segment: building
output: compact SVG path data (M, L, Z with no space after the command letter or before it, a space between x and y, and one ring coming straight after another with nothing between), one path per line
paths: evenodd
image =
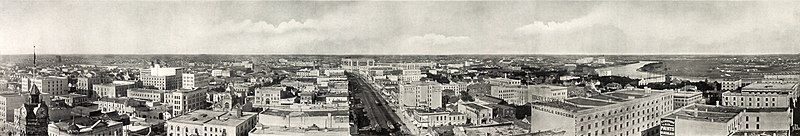
M516 112L514 107L504 105L494 104L488 104L484 106L491 108L493 117L491 118L512 118L512 119L516 118Z
M205 110L199 110L187 113L187 114L170 119L166 122L165 127L168 136L188 136L192 135L209 136L245 136L257 123L257 113L243 112L237 109L236 110L225 112Z
M763 108L751 109L721 106L693 104L677 110L662 118L660 124L660 134L663 136L703 135L737 135L737 133L751 133L756 135L770 133L780 133L787 136L790 129L792 118L788 108Z
M645 89L625 89L613 92L609 92L589 97L578 97L566 99L562 101L554 101L536 102L532 104L531 129L531 133L540 132L563 132L567 135L584 136L615 135L652 135L659 133L651 128L658 126L661 118L673 110L673 100L671 92L661 91L653 91ZM647 131L645 130L651 130L656 132Z
M685 106L691 105L692 104L699 103L702 99L702 92L693 92L683 91L679 91L673 94L674 101L674 109L679 109Z
M164 99L166 104L171 106L173 111L172 110L172 115L182 115L189 112L203 108L205 101L207 89L202 89L186 90L180 89L182 90L176 90L168 92L164 94Z
M211 76L218 77L231 77L231 76L233 72L231 70L225 69L214 69L213 71L212 69Z
M17 136L47 136L48 134L47 128L48 124L49 114L49 110L48 105L44 103L40 97L41 92L36 85L32 85L29 89L29 93L28 101L19 108L15 109L14 114L14 120L13 124L14 130L12 135ZM46 80L44 84L48 84Z
M171 90L180 88L182 84L181 81L181 75L176 75L158 76L146 75L142 75L141 78L142 81L144 86L146 86L164 90Z
M124 114L129 114L134 113L138 110L145 110L140 108L145 108L146 102L142 100L139 100L127 98L100 98L99 100L94 102L102 112L106 113L109 112L116 112Z
M13 93L7 93L5 94L0 94L0 120L1 118L3 122L14 122L14 109L21 107L25 101L25 97L19 94Z
M319 128L350 128L349 121L349 110L346 108L337 109L333 108L326 108L324 109L305 110L293 109L268 109L258 115L258 123L261 125L275 127L293 127L308 128L312 126L316 126Z
M119 84L109 83L106 83L102 84L97 84L93 85L93 89L97 97L111 97L109 98L125 97L127 96L127 92L126 92L128 89L133 88L133 84Z
M466 118L466 122L475 125L490 124L492 119L494 118L492 109L486 106L481 105L473 103L464 103L458 105L458 112L463 113Z
M184 73L184 68L178 67L164 67L158 62L151 62L151 67L148 69L142 69L140 72L140 79L143 83L144 86L151 86L159 89L168 90L177 89L181 87L182 83L182 73Z
M737 79L727 78L720 81L719 82L721 86L721 90L726 91L737 90L742 85L742 81L741 79Z
M499 86L516 85L522 85L521 82L521 80L518 80L506 78L489 78L491 79L486 79L486 80L490 85L495 86Z
M22 80L24 81L28 81L22 83L22 90L31 90L29 89L32 85L36 85L42 92L40 93L47 93L53 95L58 95L67 94L69 90L68 81L66 77L60 77L51 76L47 77L38 77L31 79L32 78L24 79Z
M325 96L325 100L326 104L343 103L349 103L348 94L346 93L330 93Z
M436 127L445 126L458 125L462 125L467 123L467 119L464 114L457 112L438 111L432 110L415 109L410 111L412 112L415 125L418 127Z
M788 101L793 98L797 98L797 83L769 83L757 82L746 86L742 88L741 92L726 92L722 93L722 106L728 106L750 108L777 107L788 107L790 102Z
M78 79L77 77L76 89L85 90L91 90L93 89L93 85L96 84L110 83L112 81L111 78L93 77L79 77Z
M165 102L165 94L169 92L166 90L149 89L137 88L133 88L128 90L127 95L128 98L138 99L151 101L154 102Z
M398 84L398 89L400 93L399 104L406 107L416 107L436 109L442 107L442 88L441 84L434 82L413 82L399 85Z
M489 95L495 97L502 99L511 104L519 105L523 105L530 102L543 101L547 101L562 100L568 98L568 87L555 86L549 85L496 85L490 87Z
M69 120L50 124L47 127L48 136L122 136L124 123L119 121L104 119L98 119L86 117L79 117L74 119Z
M209 82L211 79L211 74L210 74L206 72L199 72L197 73L183 73L182 76L182 88L185 89L193 89L200 88L208 86Z
M281 92L286 91L286 87L261 87L256 89L255 90L253 104L253 106L258 107L263 107L273 105L279 105L280 103L281 96Z
M90 98L88 96L80 94L73 93L69 93L71 94L59 95L54 96L53 101L59 100L63 100L65 104L66 104L69 106L74 106L79 105L84 103L88 103L90 100Z

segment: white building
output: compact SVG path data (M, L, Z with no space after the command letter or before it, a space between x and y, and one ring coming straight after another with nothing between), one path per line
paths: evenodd
M186 73L182 74L182 88L185 89L193 89L200 88L208 86L210 80L211 80L210 76L211 76L209 73L205 72L200 72L196 73Z
M407 84L398 85L398 89L400 94L399 102L401 106L410 107L423 107L436 109L442 107L442 88L441 84L434 82L412 82Z
M746 86L742 88L741 92L726 92L722 93L722 106L728 106L750 108L779 107L788 107L790 102L789 101L790 98L797 98L797 83L767 83L757 82Z
M47 77L38 77L30 79L23 79L22 82L22 90L29 90L30 85L35 85L44 93L48 93L54 95L59 95L68 94L69 89L68 82L66 77L60 77L51 76ZM30 82L27 81L30 80Z
M660 134L663 136L718 135L724 136L737 135L757 135L761 134L772 135L788 135L792 121L791 113L788 108L765 108L749 109L732 107L694 104L677 110L662 118L660 122Z

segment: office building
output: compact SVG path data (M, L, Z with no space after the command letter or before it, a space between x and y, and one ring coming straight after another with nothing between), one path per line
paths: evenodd
M162 64L152 63L150 69L141 69L140 79L143 83L144 87L145 86L153 87L159 89L166 90L179 89L182 85L182 74L185 69L178 67L161 67Z
M457 112L439 111L434 110L412 109L412 116L415 121L415 125L419 127L436 127L445 126L458 125L462 125L466 124L467 120L465 114Z
M169 92L168 90L147 89L140 88L133 88L128 90L127 95L128 98L138 99L151 101L154 102L165 102L165 94Z
M209 83L211 79L211 74L210 74L206 72L198 72L196 73L186 73L182 74L182 88L185 89L193 89L200 88L208 86Z
M682 91L678 91L673 94L674 102L674 109L679 109L685 106L686 106L697 103L701 103L702 97L702 92L696 92Z
M554 101L536 102L532 104L531 128L531 132L562 132L566 135L585 136L614 135L653 135L659 133L651 128L658 126L661 118L673 110L673 100L671 92L661 91L653 91L646 89L626 89L601 94L588 97L581 97L569 98L562 101ZM651 130L656 132L647 131L645 130Z
M189 112L203 108L205 101L207 89L202 89L186 90L182 89L180 90L176 90L168 92L164 94L164 99L166 104L171 106L173 111L172 110L172 115L182 115Z
M742 81L741 79L737 79L727 78L720 81L719 82L721 86L720 85L721 90L725 91L729 91L738 89L742 85Z
M413 82L399 85L398 84L398 89L400 93L399 104L406 107L415 107L436 109L442 107L442 88L441 84L434 82Z
M495 86L500 86L517 85L522 85L520 80L505 78L491 78L489 79L485 79L490 85Z

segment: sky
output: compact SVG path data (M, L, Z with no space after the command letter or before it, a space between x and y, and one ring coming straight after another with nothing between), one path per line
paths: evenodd
M16 2L2 1L0 5L0 54L30 54L36 44L36 52L42 54L403 54L631 54L795 54L800 52L800 2L541 2L498 1L484 2L301 2L294 1L202 2L146 2L136 1L114 2L92 1L74 2Z

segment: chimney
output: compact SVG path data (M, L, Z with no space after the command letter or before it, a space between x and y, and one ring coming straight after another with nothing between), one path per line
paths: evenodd
M716 106L720 106L720 101L716 101Z

